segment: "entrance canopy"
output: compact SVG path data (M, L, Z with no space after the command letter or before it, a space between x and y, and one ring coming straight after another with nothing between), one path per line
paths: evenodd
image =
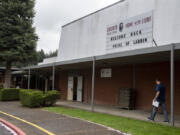
M159 46L141 49L134 50L123 52L110 54L97 56L95 57L97 65L97 67L100 63L102 64L107 62L114 65L115 64L131 64L144 63L151 62L168 61L170 60L170 56L171 46L173 45L166 45L164 46ZM84 58L76 59L65 61L57 62L41 65L33 66L22 68L22 70L37 69L51 69L52 67L53 66L58 67L64 69L88 68L89 67L93 64L90 63L93 61L94 57L88 57ZM180 59L180 43L178 44L173 44L175 52L175 59Z

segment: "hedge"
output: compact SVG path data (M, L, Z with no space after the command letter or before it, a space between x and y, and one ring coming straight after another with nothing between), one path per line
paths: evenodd
M4 88L2 83L1 85L0 83L0 90Z
M38 90L21 90L19 95L20 97L20 101L22 105L29 107L40 107L43 103L43 92Z
M59 100L60 96L60 93L58 91L54 90L50 91L48 91L48 92L44 94L44 106L51 106L55 104L58 98Z
M45 106L52 106L54 103L55 105L55 103L60 96L60 93L59 92L54 90L53 91L49 91L46 93L41 92L43 91L35 90L21 90L19 96L20 94L20 100L21 104L27 107L32 107L30 108Z
M0 92L0 101L14 101L19 100L19 90L21 89L10 88L8 89L1 89Z

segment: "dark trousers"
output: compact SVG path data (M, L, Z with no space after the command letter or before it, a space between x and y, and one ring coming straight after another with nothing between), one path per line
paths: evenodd
M165 121L169 121L168 116L167 110L166 109L165 102L160 102L160 105L162 109L164 115L164 119ZM150 118L153 120L154 120L156 115L158 111L158 107L153 107L153 110Z

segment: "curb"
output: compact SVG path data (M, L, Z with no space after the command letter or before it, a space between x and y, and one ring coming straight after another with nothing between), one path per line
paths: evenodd
M2 123L14 131L19 135L28 135L22 131L22 130L10 123L0 118L0 122Z

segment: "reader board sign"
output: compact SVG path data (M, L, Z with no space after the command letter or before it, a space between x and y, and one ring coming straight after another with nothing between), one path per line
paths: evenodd
M115 52L124 51L130 50L143 48L148 47L152 47L153 45L153 11L146 13L124 20L118 22L114 24L107 26L106 47L106 49L107 53L111 53Z

